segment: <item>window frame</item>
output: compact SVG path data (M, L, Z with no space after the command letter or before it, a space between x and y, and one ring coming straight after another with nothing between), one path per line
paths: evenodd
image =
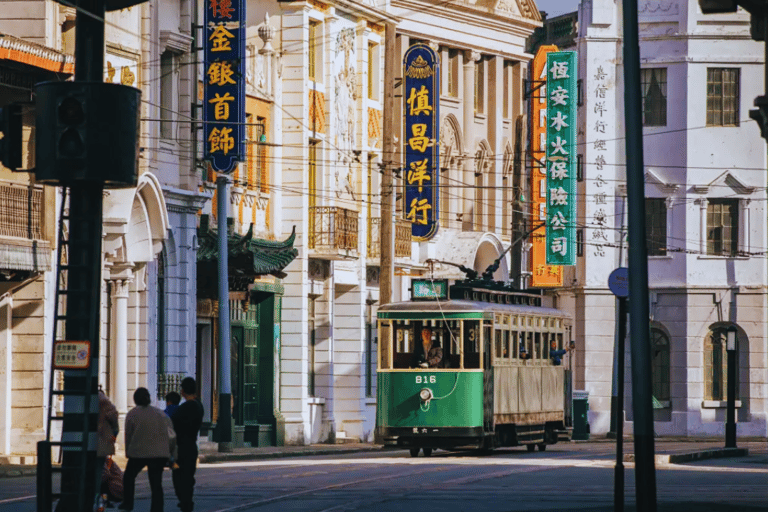
M740 68L720 67L706 68L706 127L738 127L740 123ZM729 97L725 88L733 87L733 95ZM726 75L733 73L733 81L727 81ZM730 102L731 110L726 110L726 101ZM731 115L726 119L726 111Z
M652 388L653 396L660 401L667 401L671 399L670 380L671 354L671 345L669 337L665 331L657 327L652 327L650 331L652 355L651 362Z
M731 198L711 198L707 200L706 217L706 256L717 256L733 258L739 256L740 245L739 240L740 236L740 200ZM727 227L722 224L723 216L722 208L719 212L715 211L716 206L725 206L727 205L732 206L730 225L728 228L731 232L730 238L728 238L729 251L725 251L726 237L721 234L718 238L715 235L715 230L719 230L724 231ZM722 223L718 227L711 222L715 219L717 215ZM720 250L716 250L719 243Z
M646 230L647 256L668 256L667 247L668 225L666 198L651 198L647 197L645 200L646 214ZM654 213L659 217L654 222ZM660 232L656 235L657 229Z
M709 330L704 343L704 400L723 401L727 399L728 370L727 365L728 360L726 347L727 325L720 325ZM736 399L739 400L740 374L740 350L738 339L735 352Z
M652 127L667 126L667 110L668 96L667 67L662 68L647 68L641 69L642 112L642 122L644 127ZM655 79L661 98L657 104L649 105L649 95L656 91L651 91L651 87ZM651 116L649 116L648 109L652 109Z
M485 88L486 82L485 63L485 59L482 55L475 64L474 82L475 80L474 89L474 113L477 115L485 115Z

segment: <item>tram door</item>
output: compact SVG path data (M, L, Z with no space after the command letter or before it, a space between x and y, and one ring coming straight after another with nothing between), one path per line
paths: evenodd
M484 412L484 431L491 432L494 428L493 422L494 400L494 380L493 367L491 363L492 353L492 344L493 324L485 320L483 331L483 378L484 396L483 400Z

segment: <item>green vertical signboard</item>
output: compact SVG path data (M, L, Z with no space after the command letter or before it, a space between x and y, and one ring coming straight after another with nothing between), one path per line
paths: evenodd
M547 77L546 81L547 101L547 133L546 156L547 169L546 264L551 265L575 265L576 253L576 166L577 152L576 141L577 119L577 67L576 52L549 52L547 56Z

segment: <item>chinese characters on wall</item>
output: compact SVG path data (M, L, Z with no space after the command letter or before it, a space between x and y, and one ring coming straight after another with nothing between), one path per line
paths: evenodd
M574 265L576 254L576 165L577 96L576 92L577 74L576 52L552 52L547 54L547 129L546 162L547 166L546 263L554 265Z
M412 237L416 240L427 240L434 236L438 228L438 177L438 121L439 68L437 55L428 45L417 44L410 47L404 57L404 121L405 165L403 171L404 184L403 207L405 218L412 223Z
M535 288L542 287L557 287L562 286L563 274L561 266L546 265L546 231L543 225L546 221L547 207L547 170L546 159L547 115L547 90L546 86L547 72L547 53L557 51L557 46L551 45L546 45L539 48L532 65L533 88L531 100L531 138L530 142L531 154L531 200L532 228L540 224L542 226L534 230L529 239L531 244L531 286Z
M204 136L205 158L210 161L214 171L225 173L233 171L238 161L244 160L245 80L245 31L242 25L245 19L245 2L241 0L207 0L205 15L205 55Z
M593 75L589 79L589 84L594 88L590 95L593 103L590 114L593 122L587 124L587 150L589 154L589 162L593 164L595 172L589 187L587 214L587 221L591 229L586 241L592 256L597 257L605 257L605 245L609 240L607 232L609 221L608 217L607 192L608 183L604 177L606 171L606 155L608 150L609 116L609 82L607 73L602 65L598 65Z

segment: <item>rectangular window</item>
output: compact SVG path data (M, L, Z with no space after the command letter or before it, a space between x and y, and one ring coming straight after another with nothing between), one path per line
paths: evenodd
M505 60L503 68L503 117L508 119L512 117L510 96L511 92L511 88L510 86L512 78L513 63Z
M315 21L310 21L309 26L309 35L308 66L308 76L310 81L318 81L318 66L317 66L319 55L320 42L319 38L320 34L320 23Z
M647 250L649 256L665 256L667 253L666 244L667 230L667 210L664 198L646 198L646 222Z
M641 69L643 126L666 126L667 122L667 68L653 68L651 69Z
M459 73L459 50L455 49L448 49L448 58L449 64L448 68L447 91L447 95L453 97L458 97Z
M484 111L484 106L485 70L485 62L482 56L475 66L475 92L474 97L475 101L474 108L476 114L482 114Z
M266 133L266 118L262 117L257 117L257 123L255 127L255 134L256 140L260 143L256 145L255 154L256 159L255 166L255 174L254 178L258 180L256 184L260 191L266 193L268 192L268 168L266 150L267 152L267 146L261 143L265 141Z
M740 72L739 68L707 68L707 126L739 126L739 104Z
M308 317L308 332L309 336L308 345L308 396L313 397L315 396L316 373L315 375L316 347L316 300L314 297L310 297L308 301L309 308Z
M161 54L160 99L160 134L162 139L171 139L173 136L173 119L174 105L175 57L173 53L166 51Z
M707 255L727 256L734 257L738 251L738 200L734 199L710 199L707 208Z
M378 100L378 72L379 66L378 45L369 42L368 47L368 99L374 100Z
M309 241L308 245L311 250L315 247L315 217L316 213L315 208L317 205L317 143L316 141L310 141L308 149L308 160L307 164L308 172L308 180L307 185L309 213L309 224L308 228L309 236Z

